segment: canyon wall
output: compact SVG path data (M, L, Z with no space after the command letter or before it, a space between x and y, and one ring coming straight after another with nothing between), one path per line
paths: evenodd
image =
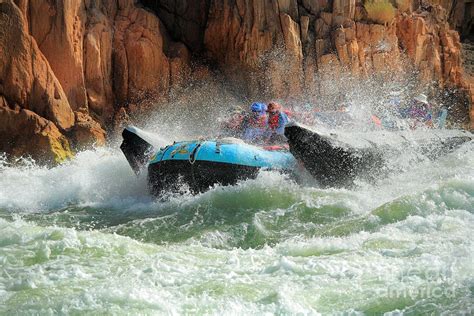
M106 132L119 108L132 100L137 101L148 94L166 95L171 84L183 77L189 64L189 53L184 45L170 40L161 22L154 13L139 6L132 0L109 1L91 0L84 1L68 0L22 0L10 1L0 0L0 150L16 156L27 154L47 162L60 161L72 155L71 147L78 149L94 144L105 144Z
M474 34L474 2L471 0L429 0L428 3L441 5L442 7L446 9L447 13L448 20L451 26L459 32L462 38L473 38Z
M326 79L348 72L355 78L366 78L375 74L389 77L402 73L408 63L418 69L421 82L436 81L440 87L452 87L474 99L474 85L463 73L459 33L449 27L447 10L439 5L419 5L416 0L406 12L398 12L393 20L383 25L371 22L359 0L166 0L49 0L0 0L0 151L16 156L27 154L46 162L61 161L71 156L74 151L94 144L102 145L114 124L147 100L166 100L171 88L186 84L188 78L201 70L203 63L212 69L216 69L249 97L288 98L297 95L316 96L338 92L325 84ZM193 65L197 61L201 65L197 71ZM471 109L471 122L474 122L474 113Z

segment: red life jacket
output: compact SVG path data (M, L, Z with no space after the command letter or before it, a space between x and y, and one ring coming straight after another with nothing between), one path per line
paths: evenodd
M244 118L242 115L238 114L237 114L233 116L225 123L226 128L234 130L240 129L242 125Z
M280 113L277 113L273 115L270 115L268 121L268 125L271 130L276 130L278 128L280 115L278 114Z
M259 128L265 128L266 126L267 120L266 115L261 115L257 117L250 117L249 121L249 125L252 127Z

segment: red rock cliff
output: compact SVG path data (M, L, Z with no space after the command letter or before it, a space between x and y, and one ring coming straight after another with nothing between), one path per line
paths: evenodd
M347 71L357 77L403 69L401 58L405 53L420 72L422 80L437 80L441 86L460 87L474 96L473 86L464 78L461 65L459 34L448 25L446 11L439 6L429 6L412 13L399 13L393 21L384 25L368 23L365 9L358 0L179 0L113 0L109 1L89 0L0 0L0 150L15 155L29 154L50 161L60 161L72 155L70 147L79 148L95 143L103 144L114 116L122 115L130 102L136 103L145 98L166 98L171 87L183 83L191 71L191 58L205 58L215 63L231 81L238 83L247 94L273 97L287 97L291 95L331 93L324 84L324 77Z

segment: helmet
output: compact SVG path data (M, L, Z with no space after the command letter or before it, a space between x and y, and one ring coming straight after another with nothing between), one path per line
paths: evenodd
M281 110L281 105L279 103L275 102L270 102L268 105L267 113L268 112L276 112Z
M253 103L250 108L252 112L264 113L265 112L267 107L266 106L265 104L256 102L257 103Z

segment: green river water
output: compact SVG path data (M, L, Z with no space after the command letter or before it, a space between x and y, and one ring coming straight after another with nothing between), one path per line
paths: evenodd
M314 185L300 186L279 173L262 172L257 179L245 181L231 187L216 187L200 195L175 196L164 202L156 201L147 194L145 177L136 178L119 150L107 148L81 152L74 160L50 169L25 161L14 166L3 160L0 169L0 314L121 314L292 315L342 314L347 315L419 315L423 314L472 315L474 310L474 147L471 143L436 161L422 161L373 184L359 182L353 189L321 189Z

